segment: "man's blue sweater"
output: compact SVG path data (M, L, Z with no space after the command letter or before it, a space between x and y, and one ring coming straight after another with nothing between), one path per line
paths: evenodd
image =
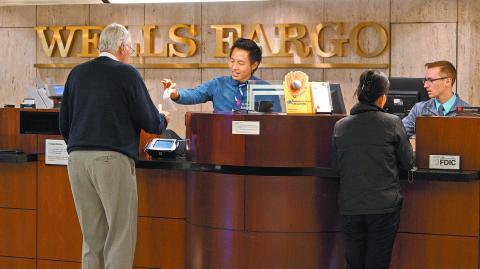
M135 68L105 56L101 56L85 63L79 65L72 69L66 82L60 112L60 130L67 144L68 152L79 150L109 150L122 153L135 160L138 158L140 132L141 128L150 133L160 134L166 129L167 122L163 114L159 113L151 99L141 76Z

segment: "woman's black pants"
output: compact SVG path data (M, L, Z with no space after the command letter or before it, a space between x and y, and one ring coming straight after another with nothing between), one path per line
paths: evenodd
M394 212L383 214L359 215L342 215L342 225L344 236L344 240L347 269L388 269L390 264L392 250L400 220L400 209Z

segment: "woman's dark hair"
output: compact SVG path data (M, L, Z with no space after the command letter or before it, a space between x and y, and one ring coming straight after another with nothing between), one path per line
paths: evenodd
M229 56L231 57L232 53L235 48L241 49L249 52L249 58L250 64L252 64L256 62L260 63L262 59L262 52L260 47L252 40L251 39L239 38L234 43L230 50L230 52ZM256 69L252 71L255 73Z
M359 102L372 104L381 96L387 94L388 90L389 90L390 84L388 77L382 72L374 70L367 70L362 73L360 77L359 84L354 95L358 97Z

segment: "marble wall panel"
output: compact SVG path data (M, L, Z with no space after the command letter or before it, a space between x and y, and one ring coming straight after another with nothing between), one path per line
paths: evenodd
M456 66L456 47L457 27L455 23L424 23L420 24L392 24L391 72L392 76L400 76L423 77L425 69L424 64L428 62L443 60L449 60Z
M0 9L0 27L32 27L36 25L36 6L2 6Z
M2 44L2 48L0 51L0 58L2 62L0 65L0 108L5 104L13 104L18 107L21 102L26 96L27 88L32 87L36 76L34 67L35 59L35 34L30 28L0 28L0 44Z
M457 22L457 1L447 0L391 0L392 7L391 10L391 19L393 23L406 22L410 23L423 22Z

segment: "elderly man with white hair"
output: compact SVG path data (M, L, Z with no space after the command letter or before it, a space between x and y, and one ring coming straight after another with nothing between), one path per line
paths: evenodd
M107 26L101 33L99 44L100 56L72 69L66 82L60 114L60 130L67 144L67 149L69 153L68 172L75 205L83 236L82 269L132 269L136 240L137 208L137 189L135 171L135 161L138 157L139 140L141 128L150 133L160 134L166 129L169 115L165 112L160 113L152 102L142 78L137 70L128 63L129 57L133 52L130 34L124 26L114 23Z

